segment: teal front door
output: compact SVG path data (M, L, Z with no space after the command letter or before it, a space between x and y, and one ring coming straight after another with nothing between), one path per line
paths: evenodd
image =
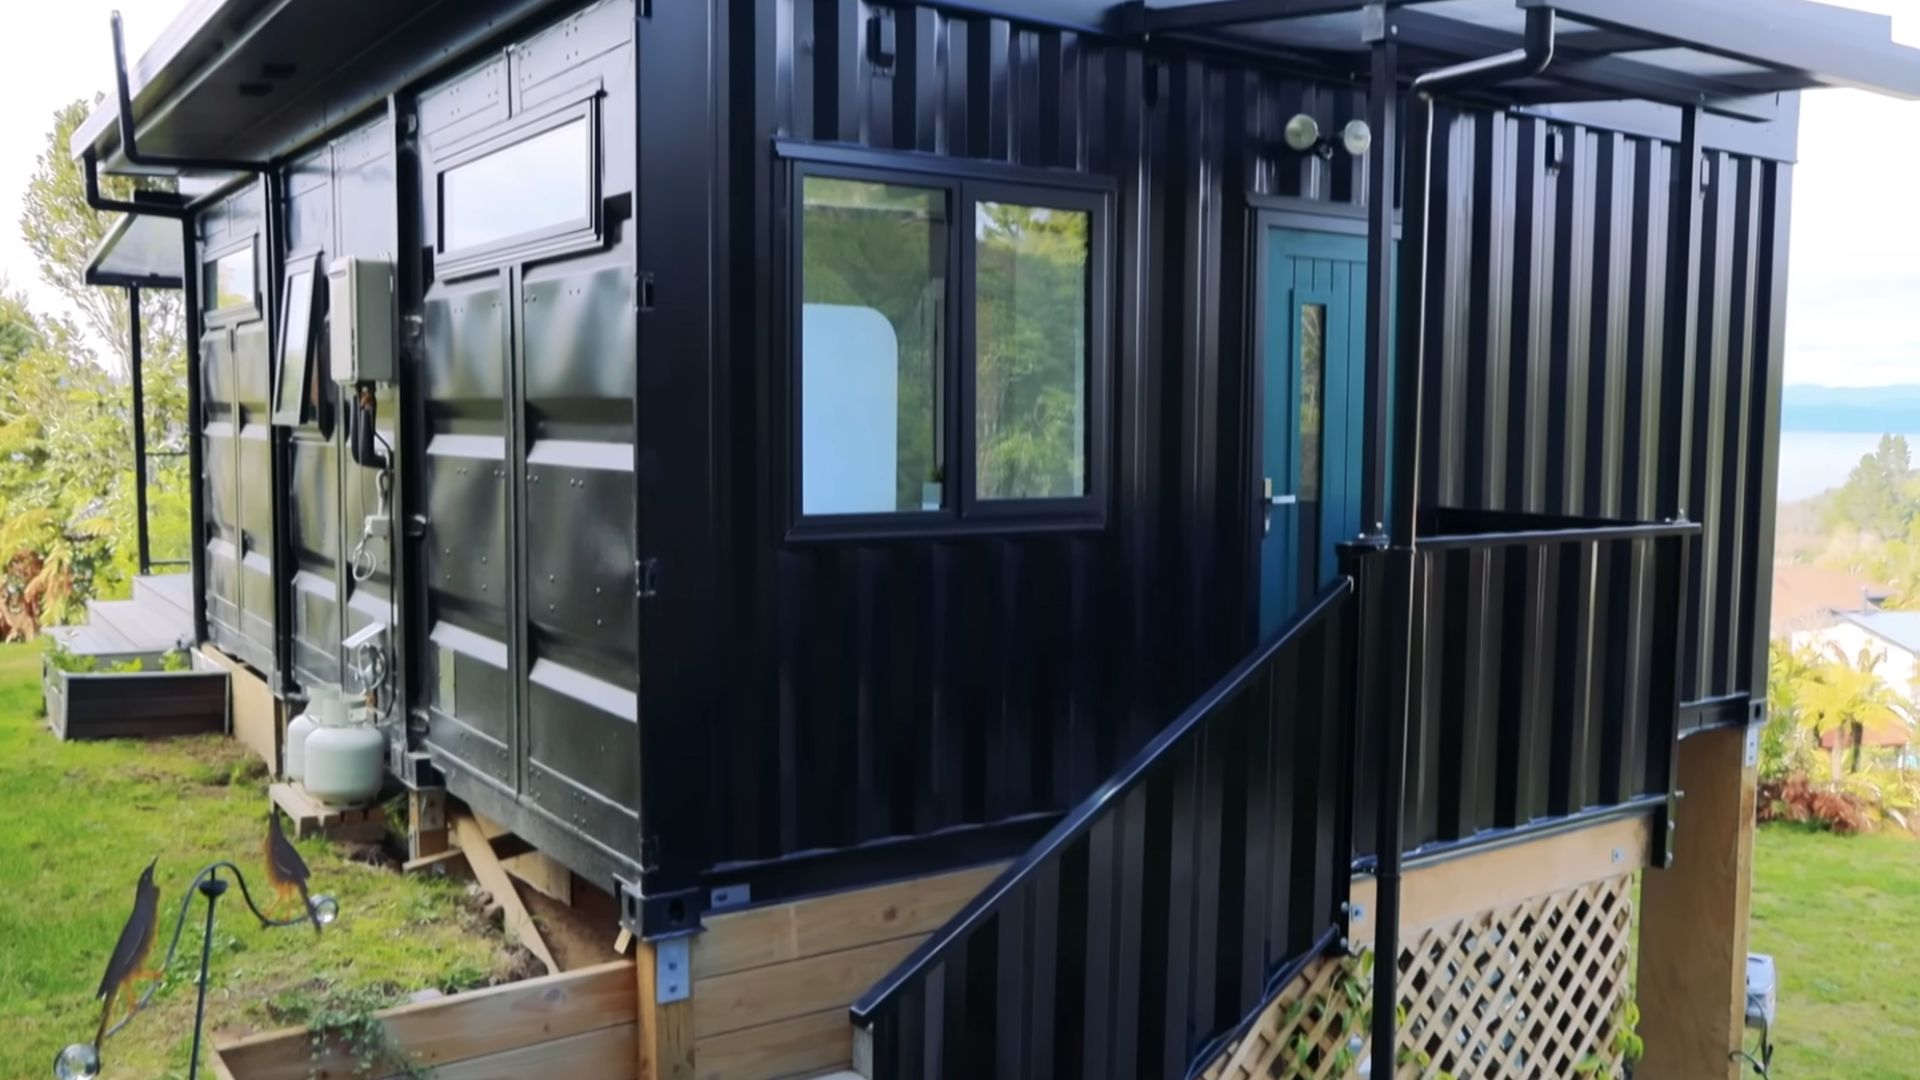
M1260 626L1263 639L1271 636L1336 576L1335 545L1359 533L1365 374L1366 246L1363 236L1274 227L1264 231L1265 286L1261 375L1260 472L1256 497L1260 529Z

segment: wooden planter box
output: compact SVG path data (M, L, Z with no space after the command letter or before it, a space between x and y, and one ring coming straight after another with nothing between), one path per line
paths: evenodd
M401 1007L377 1014L385 1025L391 1053L400 1053L439 1080L543 1076L627 1080L638 1068L636 972L632 960L622 960L575 971ZM332 1041L316 1052L311 1034L300 1028L256 1035L217 1047L215 1075L230 1080L333 1080L360 1075L381 1079L405 1074L403 1064L389 1059L367 1073L356 1074L353 1054Z
M83 739L163 737L226 732L228 720L228 674L223 671L77 673L65 671L43 663L43 690L49 728L62 740Z

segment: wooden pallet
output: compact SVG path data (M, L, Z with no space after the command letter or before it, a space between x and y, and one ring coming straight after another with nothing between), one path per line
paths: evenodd
M385 808L377 805L361 808L334 807L315 798L296 782L273 783L269 788L271 800L293 821L295 836L302 838L318 835L337 841L359 843L377 843L386 836Z

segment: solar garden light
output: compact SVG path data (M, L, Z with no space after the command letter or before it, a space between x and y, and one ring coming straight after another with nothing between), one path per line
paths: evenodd
M102 1070L101 1044L124 1028L150 1002L162 973L171 967L195 893L207 899L190 1065L189 1080L197 1079L216 906L230 884L220 876L223 870L239 885L242 898L263 927L272 928L310 924L317 934L338 916L338 903L329 895L309 895L306 884L310 873L300 855L282 832L277 809L269 814L269 829L264 845L267 876L276 897L265 912L255 903L242 871L231 862L217 861L200 870L184 895L164 961L157 969L146 966L157 934L159 890L152 877L157 859L147 865L137 884L133 908L112 952L97 995L103 1006L98 1028L92 1042L70 1044L57 1056L53 1071L58 1080L94 1080ZM127 1012L117 1023L111 1023L115 1004L138 983L146 984L139 996L126 998ZM304 913L288 919L276 918L279 910L297 897Z
M1299 113L1290 119L1284 129L1283 138L1289 148L1299 153L1316 153L1324 159L1332 159L1336 143L1322 134L1317 120L1309 114ZM1338 145L1355 157L1363 157L1370 151L1372 137L1370 127L1363 119L1353 119L1341 129Z

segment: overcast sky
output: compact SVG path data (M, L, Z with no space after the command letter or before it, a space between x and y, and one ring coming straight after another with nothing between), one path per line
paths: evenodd
M1800 135L1800 164L1795 171L1788 324L1788 381L1863 386L1920 381L1920 171L1920 103L1896 102L1853 91L1824 91L1806 95ZM0 75L0 205L0 273L43 309L58 310L61 299L41 282L16 226L19 202L53 111L69 100L108 90L112 83L108 13L117 5L125 14L130 53L138 57L185 0L56 0L8 5L9 39L15 47ZM1896 36L1920 46L1920 0L1852 0L1850 6L1896 14Z

